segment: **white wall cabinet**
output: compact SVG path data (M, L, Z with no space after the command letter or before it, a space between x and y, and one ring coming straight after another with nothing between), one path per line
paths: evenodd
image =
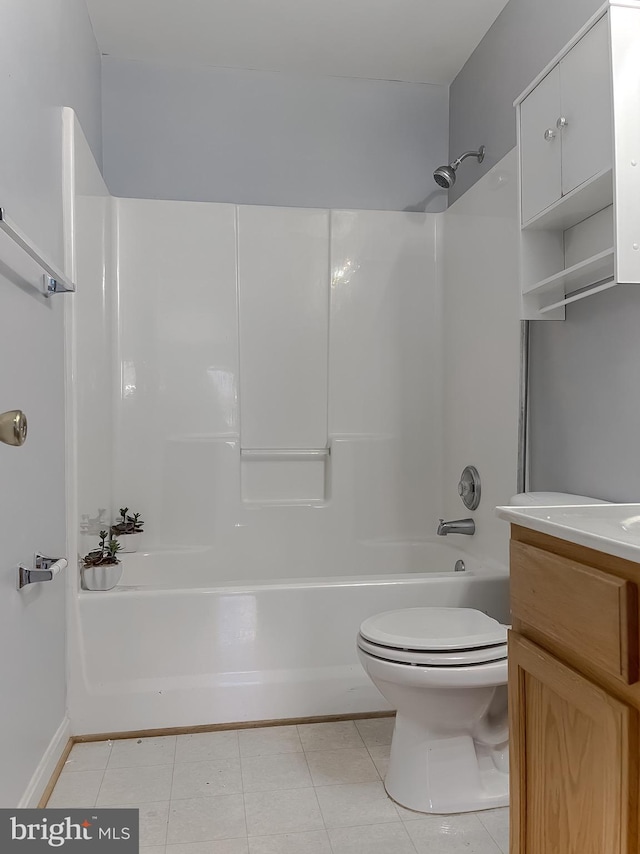
M611 168L612 162L611 105L611 85L608 22L606 15L594 25L522 102L520 120L522 163L522 220L525 224L535 216L597 174Z
M635 0L609 0L517 99L520 170L522 316L526 319L564 319L564 305L619 283L640 283L640 167L640 110L640 3ZM584 247L581 254L576 254L576 246Z

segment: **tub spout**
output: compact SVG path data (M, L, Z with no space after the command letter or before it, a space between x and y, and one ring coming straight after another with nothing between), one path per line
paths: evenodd
M473 535L475 532L475 523L473 519L469 518L467 519L457 520L445 522L443 519L440 519L437 531L437 535L441 536L445 536L449 534L456 534Z

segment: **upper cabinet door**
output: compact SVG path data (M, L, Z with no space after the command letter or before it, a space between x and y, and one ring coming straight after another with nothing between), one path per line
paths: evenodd
M561 111L560 88L560 69L557 65L527 97L522 103L520 120L522 220L524 224L560 198L561 186L561 133L555 126Z
M553 122L555 128L556 119L565 119L566 123L559 133L562 137L562 195L568 193L596 174L611 167L612 163L611 74L610 69L608 16L604 16L568 53L560 63L561 111Z

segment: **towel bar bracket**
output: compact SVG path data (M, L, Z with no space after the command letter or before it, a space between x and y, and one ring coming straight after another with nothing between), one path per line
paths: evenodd
M44 272L41 289L46 297L60 293L72 293L76 291L76 285L49 261L43 255L20 229L17 225L8 218L4 209L0 206L0 231L4 232L31 260L26 277L30 277L33 267L32 261ZM15 271L23 273L22 269ZM22 268L22 264L18 265Z
M75 286L69 286L65 283L47 274L43 274L43 291L45 296L49 297L55 294L62 293L75 293Z

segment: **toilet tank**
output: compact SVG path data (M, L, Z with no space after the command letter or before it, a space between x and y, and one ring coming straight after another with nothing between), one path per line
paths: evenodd
M585 496L554 492L526 492L512 496L509 501L509 505L514 506L554 506L587 505L606 504L610 502Z

